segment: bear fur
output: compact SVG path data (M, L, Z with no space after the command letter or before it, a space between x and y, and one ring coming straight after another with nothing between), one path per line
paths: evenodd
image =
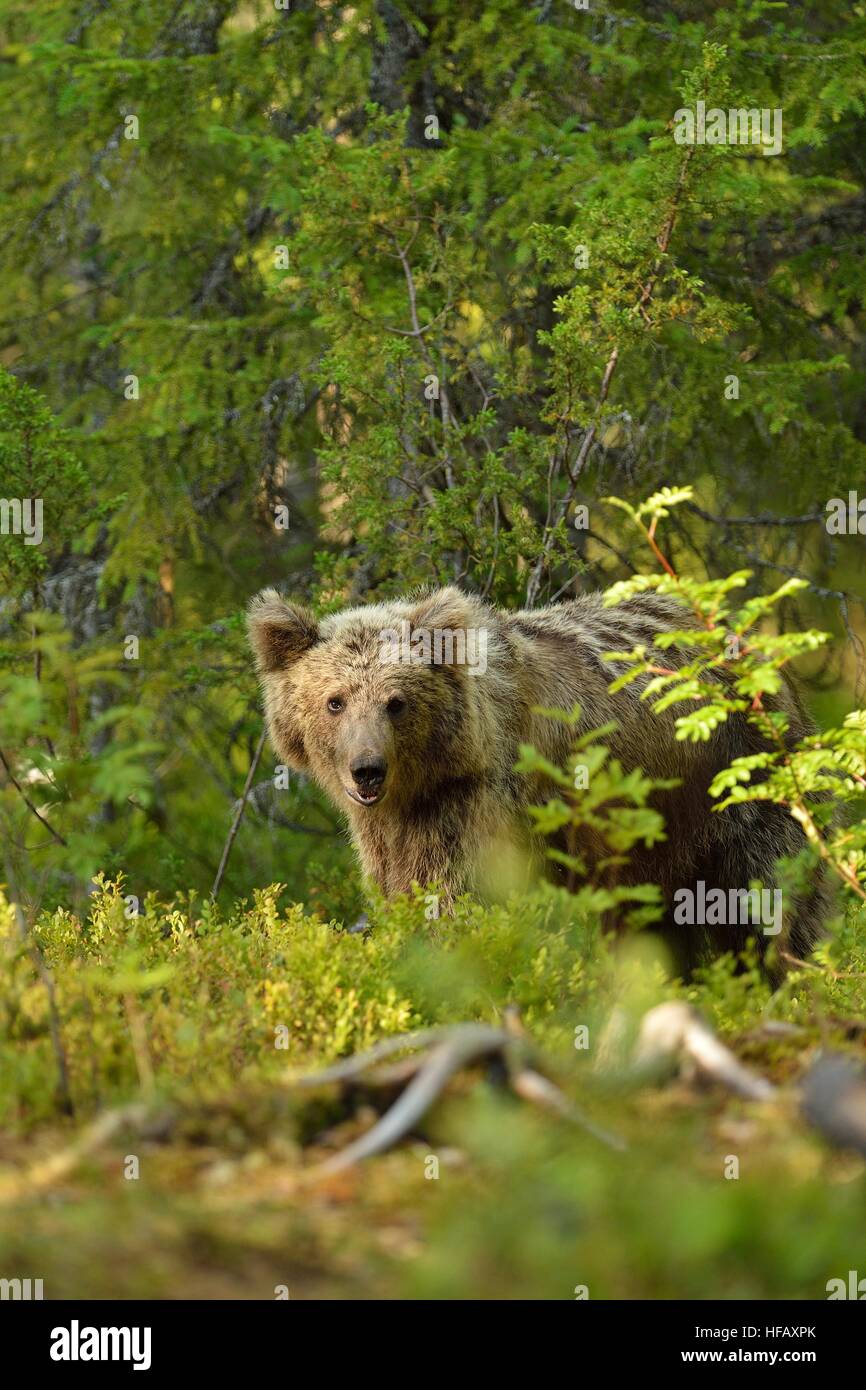
M772 803L746 803L714 814L708 788L714 774L737 757L762 748L760 733L740 715L733 715L704 743L677 741L674 736L675 711L656 714L639 697L644 681L635 681L613 695L607 689L619 670L603 654L651 644L657 631L687 628L688 611L671 599L649 592L608 608L593 594L537 610L504 612L451 586L421 596L353 608L318 621L310 610L266 589L250 602L248 621L271 741L286 765L311 775L346 815L363 871L388 897L436 882L447 910L468 889L485 895L521 883L541 868L551 877L562 876L531 832L526 806L544 801L554 788L514 770L520 743L528 743L561 768L577 734L615 720L618 730L604 740L627 771L637 766L656 779L680 778L679 787L655 793L652 802L665 816L667 840L651 848L636 847L613 883L659 883L667 911L661 928L683 972L722 950L740 951L753 932L760 957L774 938L748 923L701 927L676 925L672 909L678 888L748 889L754 879L771 888L777 858L801 850L805 836L785 809ZM816 943L827 907L826 885L820 872L807 895L786 908L780 946L801 957ZM775 698L789 716L791 740L810 731L793 690ZM577 702L582 716L576 729L534 712L534 706L572 709ZM590 870L607 851L586 835L576 846ZM424 633L451 633L438 650L408 644ZM664 653L666 665L686 659L672 648Z

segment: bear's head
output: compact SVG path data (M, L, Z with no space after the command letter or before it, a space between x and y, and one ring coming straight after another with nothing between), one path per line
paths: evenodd
M249 604L248 627L263 692L271 742L287 765L310 772L341 807L371 810L387 801L402 806L428 794L441 782L479 772L483 761L483 706L474 678L486 671L487 639L484 608L475 600L450 586L411 600L400 600L351 609L319 621L305 606L287 602L273 589L264 590Z

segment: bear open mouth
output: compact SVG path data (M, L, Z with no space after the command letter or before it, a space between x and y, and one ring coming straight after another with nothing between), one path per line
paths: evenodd
M348 796L358 804L369 807L380 801L384 795L384 788L380 786L366 790L359 788L345 788Z

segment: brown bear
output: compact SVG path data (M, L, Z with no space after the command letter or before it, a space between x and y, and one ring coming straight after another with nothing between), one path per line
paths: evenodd
M720 950L741 950L753 932L760 958L781 927L762 918L704 911L710 892L721 889L726 904L756 881L772 886L776 859L802 849L804 834L783 807L770 803L748 803L714 814L707 788L715 773L736 757L761 748L760 734L742 715L732 715L707 742L695 744L674 739L674 711L656 715L640 699L641 680L612 695L608 688L618 671L603 654L651 644L657 631L688 627L687 611L675 601L649 592L606 609L600 595L588 595L539 610L505 612L451 586L421 596L357 607L322 620L268 588L251 601L248 618L271 741L287 765L312 774L347 817L363 870L388 897L436 882L447 910L461 892L506 889L544 864L552 877L559 873L531 832L527 806L544 800L553 788L514 771L520 743L531 744L553 763L564 766L576 733L616 720L617 731L605 740L627 770L638 765L654 778L679 778L677 788L655 794L654 803L666 818L666 841L631 853L627 869L618 869L618 884L659 883L665 905L664 931L683 972ZM783 949L803 956L817 940L827 903L822 875L784 916ZM790 719L792 739L809 731L797 698L790 693L780 698ZM570 709L581 706L578 730L534 711L536 706ZM602 851L588 839L577 846L590 869ZM683 660L671 649L664 661Z

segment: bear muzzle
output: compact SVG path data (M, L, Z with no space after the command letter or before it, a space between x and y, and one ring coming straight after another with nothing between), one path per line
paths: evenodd
M385 782L387 771L387 764L384 757L367 752L351 761L349 769L354 786L344 788L351 799L362 806L371 806L381 801L385 793Z

